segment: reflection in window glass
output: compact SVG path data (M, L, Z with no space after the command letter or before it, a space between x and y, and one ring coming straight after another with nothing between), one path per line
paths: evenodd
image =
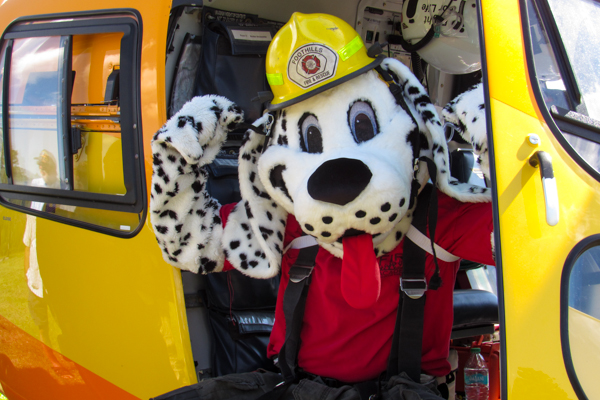
M576 99L568 94L565 81L558 66L556 53L552 46L538 6L532 0L528 0L527 5L535 73L542 96L546 106L556 120L561 120L562 124L557 122L566 139L574 150L596 171L600 171L600 137L597 132L600 124L600 50L597 45L600 40L600 32L595 28L600 18L600 3L588 0L549 0L550 8L560 33L559 38L564 45L568 60L564 60L573 73L577 88L581 93L581 99ZM575 121L591 128L582 127L583 131L564 126Z
M569 283L569 306L596 318L600 320L600 247L594 247L583 253L577 260L571 272Z
M563 132L564 136L572 146L590 166L592 166L595 170L600 171L600 144L591 141L580 137Z
M9 98L9 133L11 148L11 163L14 184L58 188L62 188L58 160L60 159L57 117L59 101L59 62L62 58L61 36L14 39L10 73Z
M597 382L597 372L600 368L600 247L596 246L589 249L579 256L574 265L569 276L568 297L568 326L569 350L573 367L578 381L588 398L600 398L600 386Z
M2 139L3 135L2 108L2 97L4 81L4 64L6 48L7 42L6 41L0 50L0 183L8 183L8 179L6 173L5 165L4 148L4 143Z
M5 34L0 56L0 95L4 81L4 104L0 104L5 119L0 144L0 202L31 210L34 214L119 236L130 236L139 229L144 211L143 178L138 152L139 146L133 135L139 117L136 104L130 100L137 95L139 65L134 61L138 50L137 20L129 15L116 14L97 17L16 22ZM129 122L123 133L121 123L121 106ZM125 45L128 52L121 53Z
M587 109L587 115L600 121L600 76L598 72L600 65L600 50L598 46L600 42L600 31L597 26L600 19L600 3L592 0L548 0L569 59L572 60L571 67L574 72L578 86L583 96L585 105Z

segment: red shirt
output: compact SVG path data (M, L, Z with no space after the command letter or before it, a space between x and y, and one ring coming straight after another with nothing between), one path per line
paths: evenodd
M340 283L342 260L322 248L318 252L309 290L302 330L298 364L307 372L348 382L356 382L375 378L387 368L399 297L399 279L402 269L402 257L403 241L390 253L378 258L381 274L381 293L376 305L367 309L355 309L346 302L341 292ZM491 246L492 212L490 203L462 203L438 191L438 219L435 242L440 246L456 256L493 266ZM422 370L429 375L442 376L450 373L450 366L447 360L453 320L453 289L459 262L448 263L438 260L443 285L436 291L428 290L426 296L422 351ZM282 276L276 308L275 321L268 348L268 357L277 355L284 341L285 333L285 319L283 313L283 294L289 279L289 269L294 262L299 250L290 249L282 258ZM303 233L294 217L290 215L287 222L284 246ZM426 276L429 281L435 269L432 255L426 254ZM224 222L233 207L224 206L221 212Z

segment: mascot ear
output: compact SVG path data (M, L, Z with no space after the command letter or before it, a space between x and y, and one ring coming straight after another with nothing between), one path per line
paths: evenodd
M421 143L420 155L432 159L436 165L437 185L439 190L456 199L463 202L487 202L491 200L489 189L465 183L460 183L450 175L449 155L444 130L436 110L422 85L412 73L409 68L396 59L388 58L382 62L381 67L390 74L401 88L404 99L410 111L415 119L421 131L427 138L427 144ZM423 185L427 179L422 170L427 168L422 162L420 166L419 182Z
M277 275L280 268L283 251L283 243L287 217L287 212L268 195L258 175L258 162L265 145L266 136L249 129L244 136L244 143L240 149L239 162L239 172L240 190L242 198L230 215L224 230L223 243L227 258L236 269L249 276L257 278L270 278ZM270 116L266 114L252 124L264 130Z

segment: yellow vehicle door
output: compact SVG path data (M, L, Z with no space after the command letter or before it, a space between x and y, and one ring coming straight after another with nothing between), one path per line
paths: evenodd
M151 227L146 221L152 155L149 148L151 137L165 121L164 62L171 0L152 2L118 1L85 4L74 1L47 2L0 1L0 109L2 140L0 144L0 235L0 391L11 399L124 399L147 398L196 381L189 338L180 274L164 264Z
M600 137L600 60L597 49L600 38L597 27L600 15L600 3L591 1L563 0L482 1L482 19L485 41L485 71L487 76L488 128L492 139L491 156L494 167L496 247L501 303L503 390L503 399L551 399L600 398L600 388L594 375L600 366L600 335L599 266L600 165L598 161Z

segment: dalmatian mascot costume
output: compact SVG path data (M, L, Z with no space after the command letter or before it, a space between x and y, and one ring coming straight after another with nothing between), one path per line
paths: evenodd
M213 161L229 131L244 119L238 107L226 98L211 95L192 99L156 133L153 140L154 168L151 197L151 220L165 260L176 267L200 273L212 273L234 268L254 278L269 278L281 273L281 283L268 356L282 358L282 347L286 346L286 325L298 324L284 314L284 292L295 278L290 271L302 249L312 245L318 250L309 264L314 265L297 343L295 366L307 376L351 384L376 379L386 370L396 321L404 237L409 233L420 193L430 178L435 185L438 218L435 238L439 270L433 260L431 240L424 237L429 250L425 264L426 280L436 279L425 295L421 371L437 378L451 372L447 359L452 320L452 291L460 257L492 265L490 192L485 188L459 183L450 177L448 152L442 124L425 90L406 66L394 59L370 58L359 35L346 22L329 15L295 13L273 40L267 55L267 75L274 97L265 113L246 134L239 155L239 177L242 202L222 206L207 193L205 166ZM448 106L444 114L460 128L482 157L486 157L485 119L481 88L471 90Z

